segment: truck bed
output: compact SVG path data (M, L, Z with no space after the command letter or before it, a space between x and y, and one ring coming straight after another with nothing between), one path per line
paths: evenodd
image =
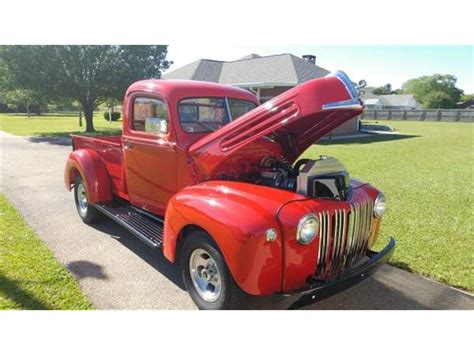
M90 149L97 152L103 160L107 171L111 179L113 193L123 198L128 199L128 196L126 192L125 175L123 160L122 140L121 135L111 136L93 136L71 135L72 139L73 150L84 149Z

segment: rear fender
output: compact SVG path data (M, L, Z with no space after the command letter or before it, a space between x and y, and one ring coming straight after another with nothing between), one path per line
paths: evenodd
M112 193L110 179L105 166L100 156L96 151L89 149L79 149L70 153L65 167L64 178L65 184L67 189L70 191L74 183L75 178L80 174L86 184L89 203L94 204L101 202L108 202L112 200Z
M256 191L258 186L241 183L221 182L215 181L201 184L186 188L178 193L169 201L165 217L163 252L168 260L175 262L176 258L178 240L183 237L183 232L187 226L196 226L206 231L217 244L236 283L246 292L253 295L269 295L281 289L282 279L282 234L275 216L276 211L281 204L278 196L271 196L268 189L259 195ZM272 242L267 241L265 233L268 228L275 228L278 234L277 239Z

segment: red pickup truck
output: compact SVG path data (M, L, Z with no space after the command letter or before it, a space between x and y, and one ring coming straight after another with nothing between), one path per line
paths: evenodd
M385 196L373 186L353 179L337 159L325 156L298 160L299 156L319 138L362 112L363 105L353 84L342 71L325 77L306 82L261 105L255 95L240 88L198 81L147 80L134 83L127 90L123 104L123 135L97 137L73 136L73 149L68 158L65 170L65 184L68 189L73 189L78 213L84 222L92 223L103 215L110 217L152 248L161 249L167 259L180 265L185 286L196 305L202 309L224 309L245 307L248 294L310 302L342 290L361 280L392 255L395 244L393 237L380 253L369 250L376 240L385 206Z

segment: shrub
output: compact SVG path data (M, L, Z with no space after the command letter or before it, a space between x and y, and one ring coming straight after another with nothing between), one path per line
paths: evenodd
M112 112L112 118L111 116L112 121L118 121L121 116L122 115L118 112ZM104 119L108 121L109 119L109 112L107 111L108 112L104 112Z

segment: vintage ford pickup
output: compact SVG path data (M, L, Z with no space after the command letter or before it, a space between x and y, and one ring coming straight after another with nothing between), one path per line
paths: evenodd
M198 81L147 80L136 82L127 89L123 104L123 136L88 137L73 135L73 150L68 157L64 176L67 189L73 189L77 211L84 222L92 223L103 215L110 217L148 245L161 250L169 261L179 263L185 285L192 299L200 309L232 309L245 307L248 295L274 296L270 299L317 300L359 282L390 257L396 244L392 237L384 249L376 254L370 250L377 238L385 205L385 195L369 184L352 179L343 165L336 158L321 156L311 159L297 159L303 152L322 136L362 112L363 106L355 87L342 71L321 78L308 81L261 105L255 95L240 88Z

